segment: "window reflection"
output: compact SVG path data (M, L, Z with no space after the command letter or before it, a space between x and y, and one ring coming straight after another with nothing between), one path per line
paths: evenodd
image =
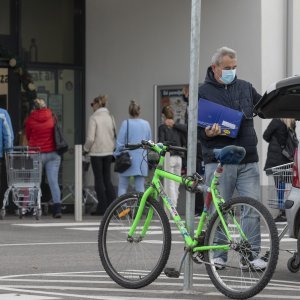
M9 35L10 33L10 0L1 0L0 19L0 35Z
M74 103L74 78L75 80L74 70L69 69L57 70L51 70L28 70L36 87L37 93L37 97L44 99L46 101L47 105L57 116L63 130L64 135L69 145L69 151L64 154L59 175L59 181L63 188L74 185L74 135L75 137L74 120L75 110ZM28 112L30 111L29 106L24 104ZM64 189L62 192L64 197L66 192Z
M23 0L21 3L21 16L22 56L25 61L34 62L50 62L72 64L74 61L74 52L73 48L74 42L74 0Z

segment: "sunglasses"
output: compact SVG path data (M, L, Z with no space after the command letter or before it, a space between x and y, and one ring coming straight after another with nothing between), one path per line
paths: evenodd
M92 108L94 105L95 104L97 104L93 102L89 105L91 105Z

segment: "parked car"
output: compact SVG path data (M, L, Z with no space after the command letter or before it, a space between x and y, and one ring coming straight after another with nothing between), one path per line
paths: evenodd
M300 120L300 75L287 78L274 83L270 86L258 103L255 108L256 113L262 118L295 118L296 120ZM288 262L288 269L292 272L297 272L300 268L300 164L300 147L298 147L295 152L293 168L293 174L292 187L285 202L285 210L287 219L289 236L297 239L297 251Z

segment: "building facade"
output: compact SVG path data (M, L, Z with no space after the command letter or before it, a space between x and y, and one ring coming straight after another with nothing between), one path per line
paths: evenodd
M155 119L155 86L185 84L189 82L190 34L191 22L191 0L185 0L60 0L1 0L0 21L0 45L6 47L23 60L33 81L38 95L47 98L49 106L56 110L62 121L64 132L71 146L70 152L65 157L66 169L72 169L73 156L72 145L83 142L87 120L91 113L89 104L93 98L101 94L106 94L110 97L108 107L116 119L118 127L128 116L127 110L130 99L134 98L140 103L143 117L149 121L154 132L157 126ZM297 30L300 26L300 2L296 0L201 0L200 62L199 75L200 82L203 80L212 55L217 48L225 45L238 51L238 61L237 76L251 82L258 92L263 93L271 83L285 77L300 73L300 40ZM0 77L7 78L7 82L1 83L0 96L0 106L6 104L12 116L16 133L20 130L28 105L22 99L24 95L18 75L13 71L5 57L0 58ZM256 118L255 126L259 139L259 153L262 171L266 156L266 143L262 141L262 134L269 121ZM262 185L266 185L266 177L262 175ZM13 107L19 107L18 113Z

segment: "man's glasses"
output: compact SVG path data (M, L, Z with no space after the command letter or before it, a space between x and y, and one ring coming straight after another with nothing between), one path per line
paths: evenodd
M90 105L91 105L92 108L95 103L93 102L92 102Z

